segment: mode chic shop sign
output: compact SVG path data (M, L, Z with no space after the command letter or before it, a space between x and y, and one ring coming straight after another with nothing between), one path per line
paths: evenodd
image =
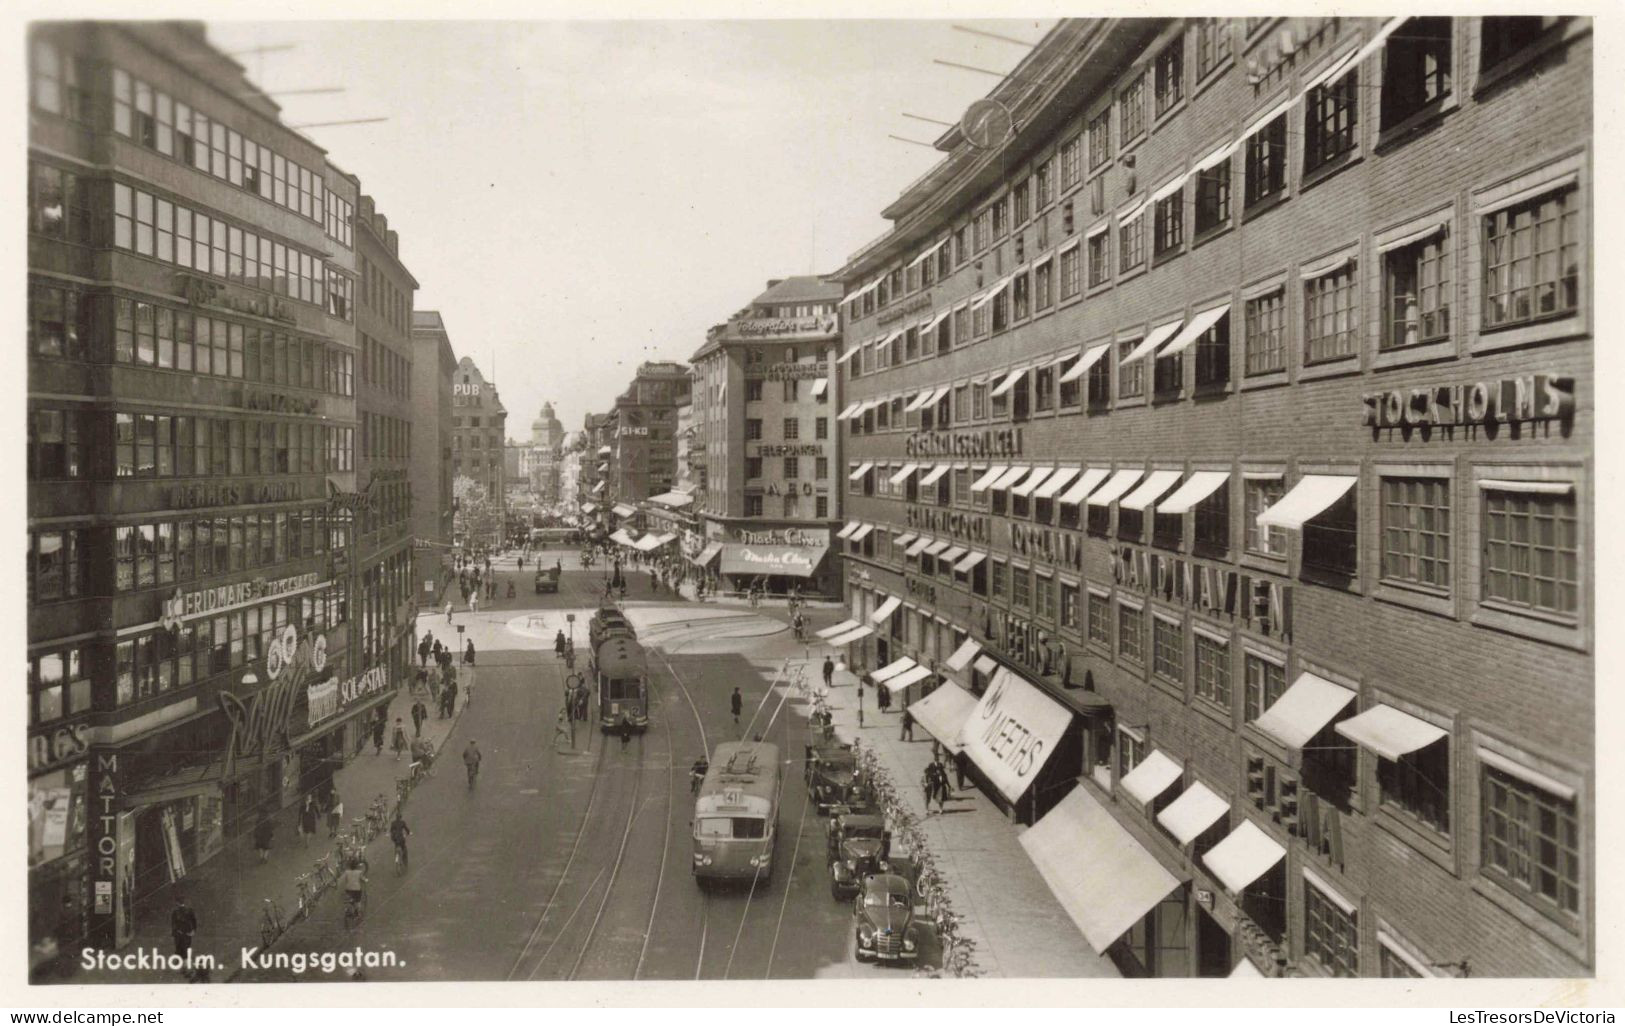
M1120 546L1112 557L1113 577L1118 586L1172 604L1235 622L1260 634L1284 641L1291 641L1292 587L1276 580L1130 546Z
M914 505L908 505L905 512L905 519L908 527L915 530L947 535L953 539L985 544L991 540L991 522L989 517L957 511Z
M1012 428L943 432L917 432L908 436L905 442L905 453L911 457L936 457L947 456L972 458L1011 457L1021 455L1023 448L1023 429L1019 427Z
M1572 419L1574 408L1574 379L1566 375L1535 374L1492 381L1373 392L1363 395L1363 425L1372 428L1429 427L1454 428Z

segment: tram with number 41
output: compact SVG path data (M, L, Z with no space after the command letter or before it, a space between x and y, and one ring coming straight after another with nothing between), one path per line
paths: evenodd
M717 747L698 791L694 809L692 871L702 890L714 880L752 881L766 887L772 880L780 786L779 750L775 744L759 742L726 742Z

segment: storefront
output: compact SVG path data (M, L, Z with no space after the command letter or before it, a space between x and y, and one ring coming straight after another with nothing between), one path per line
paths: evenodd
M29 741L28 819L29 973L45 972L58 956L74 949L86 931L88 791L88 729L79 723L31 733Z
M1079 744L1076 720L1071 712L1007 668L1000 667L960 731L965 753L993 788L989 796L1016 821L1031 824L1042 818L1068 791L1076 779Z
M764 587L768 594L779 595L798 593L805 595L823 594L829 589L824 564L829 545L828 529L791 527L756 530L729 528L727 541L721 542L719 570L730 590L743 591L755 584Z

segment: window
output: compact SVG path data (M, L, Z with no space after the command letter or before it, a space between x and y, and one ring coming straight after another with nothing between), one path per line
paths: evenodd
M799 439L799 419L792 417L783 418L782 429L783 427L783 439L788 440L795 440Z
M1183 684L1183 627L1180 622L1166 619L1160 616L1153 616L1153 669L1156 674L1171 682Z
M1138 344L1140 339L1118 342L1119 380L1119 398L1132 398L1144 395L1144 359L1138 359L1122 363Z
M1007 564L999 560L991 560L990 585L990 596L995 599L1003 599L1006 594Z
M760 494L746 494L744 497L744 515L748 517L760 517L764 515L763 510L763 496Z
M1245 700L1244 717L1247 722L1253 721L1278 700L1285 689L1285 668L1282 664L1248 651L1245 662Z
M1112 157L1112 147L1110 135L1110 119L1111 109L1109 106L1089 121L1087 129L1089 149L1089 167L1091 171L1098 169Z
M1088 596L1088 638L1092 642L1109 649L1110 643L1110 601L1108 596L1091 591Z
M81 530L39 531L31 535L30 568L28 600L32 602L47 602L76 597L83 593L89 561L88 532Z
M1010 289L1012 315L1013 319L1024 319L1029 315L1031 308L1030 280L1027 274L1023 273L1015 277L1012 281ZM995 309L995 317L996 323L999 318Z
M1304 569L1312 569L1342 577L1352 577L1357 573L1358 507L1358 486L1350 489L1327 509L1302 525Z
M1245 350L1246 372L1250 375L1283 370L1285 363L1285 318L1284 291L1276 290L1245 302Z
M1481 763L1482 867L1486 874L1536 902L1566 913L1578 913L1580 884L1580 839L1575 799L1559 795L1493 766Z
M1144 263L1144 220L1143 209L1133 217L1119 224L1119 241L1120 245L1119 266L1119 273L1125 274Z
M745 397L746 401L761 401L763 397L763 381L760 379L747 379L745 383Z
M1578 608L1578 575L1576 503L1572 491L1558 493L1485 488L1482 493L1484 510L1483 575L1483 601L1572 618Z
M1304 166L1306 171L1312 171L1355 148L1357 120L1359 76L1357 70L1352 70L1334 81L1317 86L1308 92L1305 108L1305 129Z
M1398 348L1443 339L1449 335L1451 282L1448 237L1442 228L1432 236L1389 251L1383 255L1386 319L1381 345L1385 349Z
M1031 607L1031 575L1026 567L1012 567L1010 580L1011 588L1011 598L1014 606L1025 609Z
M1359 947L1356 912L1347 911L1306 880L1304 915L1305 919L1304 954L1314 959L1335 977L1357 977Z
M1552 28L1567 19L1557 16L1488 16L1480 18L1480 70L1489 69L1511 56L1535 44Z
M1578 307L1579 220L1577 194L1571 186L1491 213L1483 217L1483 329L1500 328L1573 313Z
M1061 182L1061 189L1063 193L1077 186L1082 181L1082 155L1083 141L1082 136L1075 136L1062 144L1060 152Z
M1081 291L1081 248L1074 246L1060 254L1060 293L1063 300L1076 296Z
M1193 30L1197 81L1231 58L1232 49L1229 19L1199 19L1194 21Z
M783 400L787 402L793 402L798 400L799 388L799 381L795 379L788 379L783 382L782 395Z
M1145 758L1145 742L1142 738L1119 727L1118 734L1118 778L1126 777Z
M1229 550L1229 486L1228 481L1195 506L1195 546L1199 551L1210 554L1222 554Z
M1198 172L1196 178L1195 232L1199 235L1228 223L1230 218L1230 193L1231 159L1227 158L1214 166Z
M1285 173L1287 148L1286 115L1283 114L1246 139L1245 188L1244 192L1246 207L1251 208L1282 193L1285 187Z
M1171 195L1155 202L1154 215L1154 254L1159 257L1171 251L1179 249L1183 242L1183 189L1176 191Z
M755 418L747 418L745 423L746 429L746 439L752 441L759 441L762 437L762 420Z
M1230 376L1230 357L1229 316L1227 312L1210 328L1200 336L1195 344L1195 362L1196 384L1198 388L1219 386L1228 383Z
M783 458L783 475L786 480L795 480L800 478L800 468L799 457L795 456L787 456Z
M1158 118L1179 102L1183 94L1183 51L1184 41L1182 35L1168 45L1155 59L1155 112Z
M1305 358L1310 363L1355 355L1357 342L1357 326L1356 263L1352 260L1323 275L1305 280L1304 285L1305 304L1304 316Z
M1401 809L1426 825L1444 834L1450 833L1450 746L1448 736L1403 756L1397 761L1378 758L1376 775L1381 803Z
M1158 355L1153 360L1153 386L1154 394L1166 397L1177 396L1183 388L1184 380L1184 353L1180 352L1172 355Z
M1451 93L1452 18L1446 17L1410 18L1386 41L1381 92L1381 128L1387 131Z
M1110 278L1110 231L1102 230L1088 238L1089 286L1094 287L1105 284Z
M1386 942L1381 942L1379 937L1379 977L1384 978L1422 978L1423 974Z
M1053 408L1056 372L1056 365L1052 362L1047 362L1032 371L1032 391L1034 408L1039 411L1046 411Z
M815 496L815 518L823 519L828 517L828 497L823 495Z
M1034 574L1032 583L1034 600L1033 607L1036 615L1047 621L1053 621L1055 616L1055 595L1054 582L1051 576L1040 574Z
M1228 712L1230 708L1231 696L1229 647L1227 642L1216 639L1200 631L1196 631L1194 638L1195 664L1195 693L1197 697L1209 702Z
M1078 631L1081 626L1080 595L1079 585L1063 582L1060 586L1060 626L1073 631Z
M1053 290L1054 266L1053 261L1047 260L1037 266L1033 273L1032 279L1033 285L1033 304L1035 310L1040 311L1047 309L1053 305L1054 299Z
M1383 578L1448 591L1451 583L1451 526L1450 481L1446 478L1416 478L1384 477L1382 481Z
M1120 603L1118 621L1118 652L1125 660L1138 664L1143 662L1143 611L1139 608Z
M1142 74L1135 77L1119 94L1120 124L1120 139L1124 146L1135 140L1145 132L1145 113L1144 94L1145 76Z

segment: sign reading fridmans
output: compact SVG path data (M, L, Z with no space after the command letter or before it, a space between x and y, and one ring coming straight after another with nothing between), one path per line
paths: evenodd
M177 591L165 604L164 616L168 619L181 620L247 605L259 600L314 588L324 584L316 572L268 581L261 578L185 593Z

